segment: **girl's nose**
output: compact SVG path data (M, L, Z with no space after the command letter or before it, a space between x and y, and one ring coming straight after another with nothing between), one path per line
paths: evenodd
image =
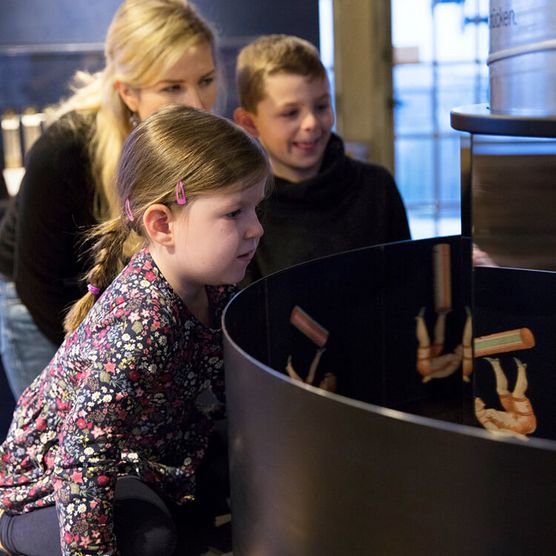
M262 225L257 216L255 216L253 223L249 226L247 232L246 236L250 239L256 239L260 238L264 234L264 230Z

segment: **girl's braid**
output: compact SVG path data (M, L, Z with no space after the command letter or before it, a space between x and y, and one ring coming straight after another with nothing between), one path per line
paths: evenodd
M99 225L91 232L90 237L94 243L91 249L94 255L94 263L86 278L88 283L102 292L113 280L122 269L125 263L124 246L130 235L130 228L127 222L121 217L117 217ZM94 304L98 296L89 291L73 305L64 320L64 328L67 334L73 332L80 324Z

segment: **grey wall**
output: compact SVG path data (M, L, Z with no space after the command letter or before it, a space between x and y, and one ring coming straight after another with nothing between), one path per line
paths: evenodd
M86 42L101 42L114 12L120 4L118 0L1 0L0 5L2 11L0 18L0 45L19 44Z
M114 12L120 4L118 0L0 0L0 45L19 44L85 42L101 42ZM318 0L196 0L194 3L205 17L214 23L223 37L247 36L260 34L281 32L300 35L318 45Z
M318 46L319 42L318 11L318 0L197 0L196 4L204 15L216 24L223 37L238 37L272 33L284 33L297 35L305 38Z

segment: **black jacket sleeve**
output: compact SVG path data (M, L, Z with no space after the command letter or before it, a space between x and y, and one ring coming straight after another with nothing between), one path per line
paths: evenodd
M82 244L83 232L95 224L92 208L93 191L90 164L87 153L87 134L82 127L75 129L62 120L52 125L36 142L30 152L26 164L26 172L21 185L18 202L19 209L14 264L14 277L18 294L28 309L40 330L54 343L60 343L63 339L63 318L70 305L83 294L79 279L89 266L82 254Z

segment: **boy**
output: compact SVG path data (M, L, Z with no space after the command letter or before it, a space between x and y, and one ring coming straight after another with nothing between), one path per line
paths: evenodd
M263 205L263 224L265 231L244 283L298 263L330 254L375 244L411 239L404 206L392 176L385 168L351 159L345 153L342 140L331 131L334 123L328 80L317 50L311 43L297 37L284 35L268 35L259 38L242 49L238 57L236 71L240 105L234 112L234 121L259 140L269 155L275 179L275 190Z

